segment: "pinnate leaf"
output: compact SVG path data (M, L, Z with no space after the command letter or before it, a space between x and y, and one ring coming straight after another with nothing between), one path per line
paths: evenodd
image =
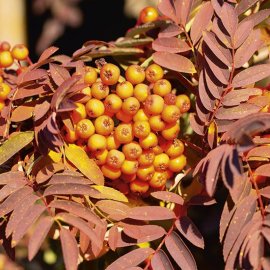
M181 26L185 26L188 20L193 2L193 0L175 0L174 3L176 15L177 21L177 23L183 25Z
M224 2L221 9L220 17L224 26L231 37L233 36L237 28L238 22L238 16L236 11L234 7L228 3Z
M47 59L51 56L57 51L58 51L59 48L52 46L44 50L39 59L38 62L39 63Z
M156 51L166 52L173 53L178 53L187 51L191 49L189 45L184 41L178 38L174 37L171 37L167 38L158 38L152 42L152 48Z
M265 164L259 167L255 170L255 174L258 175L269 177L270 177L270 164Z
M152 196L157 199L168 202L172 202L183 206L184 202L183 198L179 195L172 192L166 191L155 191L157 192L152 192L151 195Z
M51 76L55 83L59 86L65 81L70 78L70 75L67 69L61 66L56 64L50 63L49 66Z
M96 184L99 185L104 185L104 177L101 171L97 165L93 160L89 158L85 151L80 147L74 144L69 144L69 145L65 147L65 152L67 159L73 163L84 175Z
M124 194L117 190L113 188L99 185L93 185L92 187L100 192L104 197L104 198L118 201L123 202L128 202L128 199Z
M254 26L254 25L253 21L249 20L250 21L243 21L240 23L239 24L237 29L233 38L233 44L234 48L237 48L242 45L243 42L247 39L251 32Z
M154 255L151 260L151 265L153 269L154 270L174 270L174 269L168 257L164 251L160 249Z
M257 2L259 1L257 0L244 0L240 1L236 8L236 10L238 14L239 15L246 11L247 10L251 7Z
M171 19L175 22L177 22L176 13L175 14L175 9L173 1L169 0L162 0L164 1L160 1L157 7L158 7L158 10L164 15Z

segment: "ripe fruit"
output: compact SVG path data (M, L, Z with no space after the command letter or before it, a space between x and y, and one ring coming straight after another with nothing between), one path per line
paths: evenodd
M138 169L138 163L137 161L129 160L125 159L125 160L122 165L121 168L122 173L129 175L132 174L136 173Z
M100 71L100 77L102 82L107 85L113 85L117 83L120 76L120 69L115 65L110 63L106 63L108 64L103 65Z
M108 150L117 149L120 147L120 143L115 139L114 135L111 135L106 138L107 142L107 148Z
M124 144L130 143L133 139L133 133L131 124L120 124L116 127L115 131L114 136L115 134L115 139L121 143L126 143Z
M84 105L80 103L75 103L76 107L72 112L71 115L71 119L72 117L73 123L77 124L75 123L77 123L81 120L86 118L87 114L86 115L86 110Z
M113 149L114 150L110 150L107 156L106 161L107 165L108 165L113 168L120 169L125 159L125 156L121 151Z
M153 7L149 6L147 7L146 7L140 11L139 17L139 21L142 23L146 23L156 21L159 15L157 9Z
M130 142L132 143L125 144L122 149L123 152L126 158L127 159L132 160L136 160L142 153L142 149L140 145L136 142Z
M13 58L10 52L11 51L3 51L1 52L0 53L0 67L6 68L12 65L13 63Z
M90 86L95 82L96 82L97 78L97 73L95 69L93 67L87 66L86 68L85 66L84 82Z
M186 162L186 158L183 154L177 157L176 158L170 159L168 168L173 172L179 172L183 170L183 169L186 165L187 161Z
M153 165L151 165L147 167L139 167L137 171L137 176L140 180L145 181L150 181L154 174L155 170Z
M139 109L135 115L133 116L133 120L134 122L141 121L146 121L148 120L148 116L146 114L143 109Z
M161 145L157 145L153 147L152 148L152 149L155 155L159 155L159 154L163 153L163 149L159 146Z
M140 144L143 149L148 149L154 147L158 144L158 140L156 135L152 132L150 132L148 136L144 138L142 138L139 140Z
M163 78L164 73L162 68L159 65L155 64L150 64L152 65L148 66L145 72L145 76L147 80L148 81L152 83L154 83L159 80Z
M155 155L153 151L154 150L143 150L142 154L139 156L138 161L140 166L147 166L151 165L154 161L155 157Z
M87 114L90 118L95 118L104 114L105 109L104 105L100 100L96 99L90 99L86 104L85 106Z
M99 100L103 99L107 97L109 93L109 89L108 85L106 85L100 81L93 83L91 87L91 93L93 97Z
M121 121L125 123L130 123L132 120L132 115L130 114L126 114L128 113L123 112L123 110L119 110L116 114L116 118Z
M175 105L166 105L163 110L161 116L164 121L168 123L174 123L179 119L181 114L180 113L180 109Z
M138 138L143 138L147 137L150 133L151 129L150 128L149 122L147 121L137 121L133 124L133 128L134 136Z
M148 113L154 115L158 115L163 111L164 105L164 99L158 95L149 95L145 101L144 108L147 114Z
M164 153L162 153L157 155L156 154L154 161L153 166L154 164L155 169L158 170L162 171L166 170L169 164L170 160L168 155Z
M76 130L72 130L65 126L63 126L62 131L63 136L65 141L69 143L74 143L78 138L78 136L76 132L74 131Z
M135 85L143 82L145 78L145 72L143 68L141 66L134 64L135 65L131 65L126 69L125 74L126 80L130 82L131 84Z
M11 47L10 43L6 41L3 41L0 46L0 50L3 51L9 51Z
M154 188L159 188L165 185L168 179L168 176L167 172L165 172L155 171L155 172L153 176L149 182L149 185Z
M169 140L174 140L178 135L180 131L180 127L178 122L171 124L167 124L164 130L161 131L161 135L162 135L164 139Z
M127 114L134 115L135 115L138 110L139 110L140 106L140 104L138 100L134 97L130 97L126 99L125 99L122 105L122 111Z
M175 105L176 101L176 95L173 93L169 93L164 96L164 100L166 105Z
M4 83L0 83L0 100L6 100L11 90L10 86L8 84Z
M161 79L157 81L154 84L153 89L153 93L159 95L163 97L171 92L172 86L171 88L171 84L168 80L164 79Z
M122 102L121 98L118 95L114 94L109 94L105 99L104 103L105 107L105 110L111 113L116 113L120 110L122 106Z
M103 135L110 135L112 132L114 128L114 122L112 118L108 116L104 115L97 117L94 123L95 128L96 132L97 133Z
M89 150L94 151L102 150L106 149L107 145L106 137L102 135L98 134L93 134L88 140L88 146Z
M186 112L190 109L190 105L191 106L189 97L186 95L183 94L176 96L176 105L180 110L181 113L185 113Z
M106 163L106 159L108 154L108 150L107 149L103 149L105 150L98 151L94 153L95 161L97 164L97 165L101 166L99 165L104 165Z
M131 174L123 174L122 172L121 177L121 178L124 182L129 183L135 180L137 175L135 174L137 173Z
M179 139L175 139L171 142L168 142L167 146L166 144L166 148L165 153L170 157L176 157L182 155L184 151L184 144Z
M151 129L152 130L157 132L159 131L163 131L161 130L165 129L166 124L165 123L161 118L161 115L154 115L149 118L149 122Z
M134 89L132 84L128 81L124 81L122 82L117 84L116 89L116 93L120 98L125 99L131 97L133 94Z
M110 165L104 164L106 165L102 165L101 170L104 176L112 180L114 180L118 179L121 175L121 171L120 169L116 169L109 166Z
M94 134L95 130L95 128L91 120L87 119L83 119L79 121L76 126L75 131L79 138L86 139L87 139L92 135Z
M148 96L149 94L149 90L148 85L147 85L143 83L141 83L137 84L134 88L134 92L133 94L135 98L141 102L144 102Z
M15 45L12 49L11 53L13 58L20 61L25 60L26 60L29 54L29 51L27 47L23 44L19 44Z
M149 188L149 186L148 182L137 180L130 182L130 190L134 193L143 194L147 192Z

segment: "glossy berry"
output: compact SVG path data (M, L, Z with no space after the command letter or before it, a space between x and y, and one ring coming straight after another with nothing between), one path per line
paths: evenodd
M158 140L156 135L152 132L150 132L148 136L144 138L140 138L139 142L142 148L144 149L148 149L154 147L158 144Z
M164 139L169 140L173 140L177 138L180 131L180 127L178 122L171 124L167 124L164 130L161 131L161 135L162 135Z
M131 65L126 69L125 74L126 80L130 82L131 84L135 85L143 82L145 78L145 72L143 68L141 66L134 64L135 65Z
M87 139L92 135L94 134L95 130L95 128L91 120L87 119L83 119L79 121L76 126L75 131L79 138L86 139Z
M126 159L133 160L137 160L140 156L142 153L142 149L140 145L136 142L130 142L132 143L125 144L122 148L122 150L126 158Z
M85 119L87 115L86 110L84 105L80 103L75 103L76 107L71 113L71 117L73 121L73 123L77 124L80 120Z
M152 164L153 164L155 158L155 154L154 154L153 150L143 150L142 154L139 156L138 161L140 166L148 166Z
M13 63L13 58L10 52L11 51L3 51L1 52L0 53L0 67L6 68L11 66Z
M167 143L165 152L168 156L172 158L175 157L182 155L184 151L184 146L183 142L178 139L174 139L174 140Z
M150 126L148 121L136 121L133 125L133 132L135 137L140 138L144 138L148 136L149 135L151 131Z
M159 95L163 97L171 92L172 86L171 88L171 84L168 80L164 79L161 79L157 81L154 84L153 89L153 93Z
M10 86L8 84L4 83L0 83L0 100L6 100L11 90Z
M117 83L119 79L120 75L120 69L115 65L110 63L106 63L108 64L103 65L100 71L100 77L102 82L107 85L113 85Z
M126 99L125 99L122 105L122 111L127 114L134 115L135 115L138 110L139 110L140 106L140 102L134 97L130 97Z
M143 167L139 167L137 171L137 176L140 180L145 181L150 181L154 174L155 170L153 165L149 165L151 166Z
M102 115L95 119L94 124L96 132L96 133L107 136L111 134L114 128L114 122L112 118L108 116L104 115Z
M130 143L133 139L133 133L131 124L119 124L116 128L114 133L115 139L121 143L128 144L126 143Z
M73 143L79 138L76 132L74 131L76 130L72 130L65 126L63 126L62 131L63 136L65 141L69 143Z
M163 153L156 155L154 161L154 163L153 164L156 170L163 171L167 169L169 164L170 160L168 155L164 153Z
M2 100L0 100L0 113L1 111L4 107L5 106L5 102Z
M127 174L127 175L136 173L138 169L138 163L137 161L129 160L125 159L125 160L122 165L121 168L122 173Z
M89 150L93 151L97 151L106 149L107 145L107 141L105 136L98 134L93 134L88 140L88 146Z
M143 109L139 109L135 115L133 116L133 120L134 122L141 121L146 121L148 120L148 116L147 115L144 111Z
M87 114L90 118L95 118L104 114L105 108L103 102L97 99L90 99L86 104L85 106Z
M189 111L190 107L191 106L189 97L186 95L183 94L176 96L176 105L180 110L181 113L185 113L185 112Z
M29 54L29 51L27 47L23 44L19 44L15 45L12 49L11 53L13 58L20 61L25 60L26 60Z
M105 107L105 111L111 112L112 113L116 113L121 109L122 105L122 101L121 99L118 95L114 94L110 94L105 98L104 103Z
M134 193L142 194L146 193L149 189L149 185L148 182L137 180L130 182L130 190Z
M147 98L149 95L149 89L148 85L143 83L141 83L137 84L134 88L134 92L133 94L135 98L141 102L144 102Z
M176 103L176 95L173 93L169 93L164 96L164 101L166 105L175 105Z
M163 153L163 150L160 145L157 145L151 148L153 151L155 155L155 156L160 154Z
M125 156L121 151L113 149L114 150L110 150L107 156L106 160L106 164L113 168L115 168L120 169L125 159Z
M109 166L109 165L106 164L101 167L101 170L104 176L112 180L116 180L117 179L121 176L121 171L120 169L116 169Z
M116 140L114 135L111 135L106 138L107 142L107 148L108 150L117 149L120 147L120 143Z
M10 43L6 41L3 41L0 45L0 51L9 51L11 47Z
M109 151L107 149L103 149L105 150L98 151L94 153L94 156L96 164L100 166L105 164L106 162L107 156Z
M159 188L165 185L168 179L168 175L167 172L157 171L156 170L153 176L149 182L149 185L154 188Z
M183 169L186 165L187 161L186 162L186 157L183 155L181 155L172 159L170 159L168 168L173 172L179 172L183 170Z
M120 98L125 99L131 97L133 94L134 88L132 84L128 81L124 81L122 82L117 84L116 89L116 93Z
M174 123L180 118L181 112L180 114L180 109L175 105L166 105L163 110L161 114L162 119L167 123Z
M86 68L85 66L84 82L90 86L94 83L96 82L97 78L97 73L95 69L93 67L87 66Z
M109 89L108 85L106 85L100 81L96 81L98 82L94 82L91 87L91 93L93 97L99 100L103 99L107 97L109 93Z
M161 130L165 129L166 124L161 117L161 115L154 115L149 118L149 125L150 123L151 130L158 132L159 131L163 131Z
M141 10L139 16L139 20L141 23L145 23L152 22L157 20L159 15L157 9L153 7L149 6Z
M133 116L130 114L128 114L121 109L122 110L119 110L116 114L116 118L121 121L125 123L130 123L132 120Z
M162 110L163 112L164 104L164 99L158 95L150 95L150 97L149 95L145 101L144 108L144 110L149 114L156 115L161 114Z
M121 177L121 181L122 179L125 183L129 183L135 180L137 176L136 173L132 174L123 174L122 172Z
M150 64L152 65L148 66L145 72L147 81L152 82L150 83L154 83L159 80L163 78L164 72L163 70L159 65L155 64Z

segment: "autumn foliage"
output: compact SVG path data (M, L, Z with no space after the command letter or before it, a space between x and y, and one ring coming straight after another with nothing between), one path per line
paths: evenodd
M127 31L126 35L112 42L88 41L71 56L57 54L58 48L50 47L43 52L35 64L28 57L28 49L23 45L11 46L3 41L0 50L0 166L0 240L8 256L14 260L16 247L25 238L30 261L36 256L45 240L52 239L59 241L66 269L71 270L77 269L82 261L102 260L104 270L129 269L197 269L196 261L186 242L204 250L203 235L189 216L189 208L195 205L206 206L220 203L217 197L221 190L226 196L219 222L219 240L222 247L225 269L269 269L270 219L269 199L270 155L270 93L264 82L270 75L269 57L254 57L270 44L263 34L265 19L269 17L270 11L257 1L242 0L238 2L231 0L221 4L215 0L205 2L188 0L160 0L157 9L150 6L141 12L137 25Z

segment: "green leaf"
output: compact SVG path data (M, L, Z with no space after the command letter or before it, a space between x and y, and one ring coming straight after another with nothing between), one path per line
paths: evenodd
M0 145L0 165L1 165L7 161L10 158L17 153L27 145L34 139L34 132L32 131L29 131L25 132L21 132L11 137L6 141L4 143L1 147Z
M114 189L110 187L108 187L97 185L93 185L95 186L91 186L97 190L108 199L114 200L122 202L128 202L128 200L126 196L119 191Z
M97 165L93 160L89 158L85 151L80 147L74 144L70 144L65 147L65 154L68 160L72 162L84 175L96 184L100 185L104 185L104 177L101 171Z

